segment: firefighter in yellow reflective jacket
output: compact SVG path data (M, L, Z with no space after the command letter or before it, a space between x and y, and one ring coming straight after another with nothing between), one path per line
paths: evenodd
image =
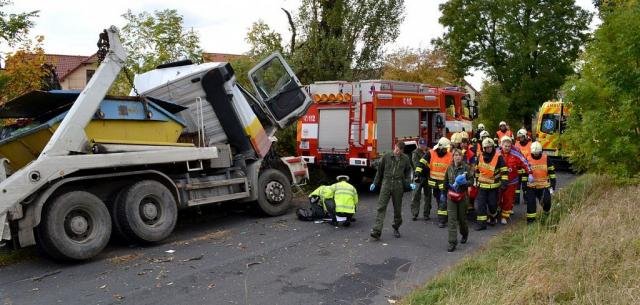
M532 169L532 174L527 179L527 189L525 192L525 197L527 204L527 222L530 223L534 222L536 218L537 201L540 201L543 208L544 216L549 214L551 206L551 195L553 194L556 182L555 168L551 161L543 151L541 143L536 141L531 144L531 153L527 157Z
M308 197L309 197L312 209L314 211L314 215L318 215L315 217L322 218L328 216L333 218L331 211L334 206L335 208L334 197L334 188L331 186L321 185L312 192ZM317 211L317 206L320 206L322 210L322 214Z
M343 223L344 226L349 226L351 222L355 220L354 216L357 208L358 200L358 195L356 189L352 185L348 183L349 177L345 175L341 175L337 177L338 182L331 186L334 192L335 211L333 219L335 225L337 221L336 216L346 218Z

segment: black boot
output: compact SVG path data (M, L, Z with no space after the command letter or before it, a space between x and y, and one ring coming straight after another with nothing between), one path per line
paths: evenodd
M378 232L372 231L370 234L371 238L376 241L380 240L380 235L382 235Z
M468 239L468 235L464 235L466 236L462 236L460 243L463 244L465 244L466 243Z
M487 228L487 227L486 223L482 222L483 223L478 223L476 227L474 229L477 231L486 230Z
M452 244L450 243L447 249L447 252L451 252L455 251L456 247L456 244Z
M394 228L393 236L397 238L400 238L401 236L401 235L398 229Z

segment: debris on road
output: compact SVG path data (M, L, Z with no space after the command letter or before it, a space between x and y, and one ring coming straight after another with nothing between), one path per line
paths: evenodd
M130 262L138 258L143 256L143 254L141 253L132 253L134 254L129 254L125 255L117 256L107 259L108 262L116 265L123 264Z
M58 274L62 272L62 270L54 270L56 271L49 272L44 274L40 276L33 277L26 280L32 280L30 281L36 282L41 280L47 277L49 277Z
M200 260L204 257L204 254L201 254L201 255L194 257L186 259L180 260L180 262L187 262L191 261Z

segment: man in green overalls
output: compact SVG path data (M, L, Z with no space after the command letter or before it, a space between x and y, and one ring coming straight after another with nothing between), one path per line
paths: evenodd
M394 230L393 234L396 238L400 238L399 228L402 223L402 217L401 213L402 205L402 197L406 188L415 188L416 185L410 183L410 177L412 169L410 160L403 152L405 146L404 142L399 141L395 144L393 152L389 152L384 155L380 161L374 181L370 186L370 191L374 191L377 186L381 186L379 198L377 205L377 214L375 224L370 234L373 239L379 240L380 238L384 220L389 199L392 199L394 211L394 220L392 226Z

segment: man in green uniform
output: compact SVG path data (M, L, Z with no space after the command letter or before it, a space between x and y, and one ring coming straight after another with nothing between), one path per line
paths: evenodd
M402 217L401 213L403 192L407 188L416 188L415 184L410 184L410 177L412 168L410 160L403 152L405 146L403 142L399 141L395 144L393 152L388 152L383 156L379 165L377 171L374 181L370 186L370 190L374 191L377 186L381 186L379 198L377 205L377 214L375 223L370 235L374 240L379 240L381 233L388 203L390 198L392 199L394 211L394 219L393 223L394 235L396 238L400 238L399 228L402 223Z
M431 210L431 189L425 180L423 183L419 183L413 193L411 208L412 213L413 217L412 220L416 221L418 217L420 212L421 200L422 195L424 195L424 202L425 202L423 211L424 221L431 219L429 215ZM412 153L412 158L411 158L413 169L417 168L421 161L425 162L423 157L428 150L428 146L426 140L421 138L419 141L419 146ZM428 175L428 166L425 174Z

